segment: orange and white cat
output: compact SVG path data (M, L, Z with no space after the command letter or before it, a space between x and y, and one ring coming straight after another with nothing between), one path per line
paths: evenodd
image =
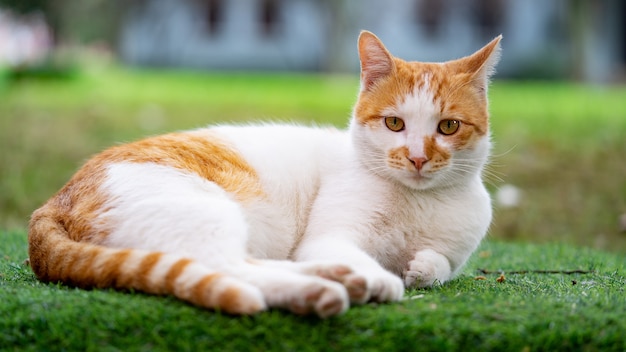
M55 196L33 213L29 231L29 252L31 267L40 280L84 287L108 287L171 295L194 304L235 314L250 314L276 307L302 314L313 313L323 317L344 313L351 303L400 301L407 286L425 287L453 279L484 236L491 221L490 198L481 181L481 170L487 161L490 148L487 102L487 85L499 56L500 36L471 56L443 63L407 62L392 56L377 37L364 30L357 41L361 64L360 92L348 130L282 125L218 126L154 137L111 148L90 159Z

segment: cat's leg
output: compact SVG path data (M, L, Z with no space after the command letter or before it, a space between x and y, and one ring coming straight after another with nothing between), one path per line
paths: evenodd
M295 270L255 264L256 260L249 260L246 250L246 241L248 234L247 224L238 204L229 199L216 196L192 199L169 198L166 206L160 202L145 201L138 204L142 213L150 213L151 223L146 218L142 232L150 235L152 239L135 236L123 243L121 236L131 228L120 228L112 237L116 241L108 245L142 248L176 253L181 256L194 259L208 272L215 272L229 279L237 290L245 293L252 290L258 292L249 299L263 299L258 305L262 310L266 307L286 309L298 314L308 314L313 313L325 317L342 313L349 307L349 298L345 288L334 281L301 273ZM135 224L139 216L134 216Z
M348 309L350 300L345 288L340 284L332 280L340 277L347 268L341 267L319 266L303 266L297 270L292 270L288 264L278 265L264 265L264 260L252 259L246 249L249 233L246 217L239 204L225 198L220 200L212 199L213 206L209 208L206 204L203 209L214 209L218 215L210 217L208 215L198 218L210 221L211 226L197 224L199 230L203 226L213 238L210 243L203 245L199 243L185 245L186 251L208 265L214 266L219 265L219 270L259 289L262 293L267 307L285 309L298 314L316 314L321 317L326 317L343 313ZM205 248L211 246L210 251ZM280 261L266 261L276 263Z
M289 260L278 260L264 259L250 261L256 264L264 267L277 269L307 275L317 276L335 281L341 281L348 275L353 274L353 270L349 266L344 264L330 263L323 261L317 261L297 262Z
M408 269L404 274L404 279L406 287L429 287L437 283L442 284L450 279L452 274L451 266L449 261L443 254L439 253L432 249L425 249L417 252L412 260L408 264Z
M334 262L314 260L301 261L279 260L254 260L255 264L290 272L319 277L341 283L348 292L351 301L362 303L368 300L370 296L368 292L366 279L361 275L357 274L350 266L339 262Z
M231 201L217 197L168 197L161 195L158 199L147 197L143 200L125 204L122 198L115 208L103 215L107 222L118 224L101 244L108 247L141 249L146 253L145 258L159 258L153 268L139 274L148 276L153 287L164 286L163 293L169 293L179 298L207 308L221 309L232 314L251 314L268 309L264 293L256 286L231 274L224 269L245 261L245 235L246 227ZM168 281L172 284L158 283ZM173 275L178 278L170 280Z
M384 302L400 300L404 293L404 284L399 277L386 270L373 258L351 241L335 236L318 236L315 240L303 241L296 252L295 259L300 262L314 262L341 263L350 267L352 272L336 280L346 287L353 303L361 304L369 301Z
M246 265L239 265L228 270L230 274L260 289L263 292L267 306L289 310L297 314L316 314L321 317L326 317L343 313L348 309L350 300L347 292L343 285L331 280L313 275L308 275L297 272L286 266L265 266L262 261L254 260L248 260Z

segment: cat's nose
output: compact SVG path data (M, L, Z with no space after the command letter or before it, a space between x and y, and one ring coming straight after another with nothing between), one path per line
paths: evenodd
M422 168L425 163L428 162L429 159L428 159L424 157L412 157L414 158L408 157L409 161L413 164L418 171L421 171Z

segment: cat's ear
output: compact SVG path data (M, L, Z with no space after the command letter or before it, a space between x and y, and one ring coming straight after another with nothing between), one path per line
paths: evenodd
M387 50L381 41L372 33L368 31L361 31L358 41L358 48L361 66L361 90L364 91L370 89L378 80L391 74L394 68L394 63L392 55Z
M500 42L502 38L501 34L482 48L473 54L464 58L456 60L457 68L460 72L465 73L470 75L472 82L477 89L482 92L486 92L489 82L490 77L495 73L495 67L499 60L501 53Z

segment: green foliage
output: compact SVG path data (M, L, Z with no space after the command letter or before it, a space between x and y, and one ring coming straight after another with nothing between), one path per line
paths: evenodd
M343 316L322 320L312 317L302 317L275 310L251 317L234 317L193 307L172 298L103 290L86 291L55 284L41 284L22 262L26 256L26 234L20 231L0 233L0 347L9 350L219 350L256 351L279 350L306 351L334 350L351 351L415 351L586 350L623 351L626 347L626 320L622 319L625 310L626 261L623 256L563 245L506 244L497 242L484 243L460 277L445 285L426 290L407 291L405 302L381 305L371 304L352 308ZM507 274L503 282L496 281L497 275L486 275L486 280L475 280L478 267L493 270L573 269L594 270L587 274Z

